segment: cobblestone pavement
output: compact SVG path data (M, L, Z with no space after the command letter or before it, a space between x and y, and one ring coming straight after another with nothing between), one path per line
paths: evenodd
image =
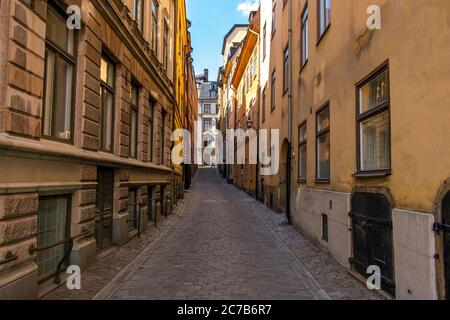
M214 169L201 169L189 197L185 213L159 241L145 250L134 263L125 268L113 281L96 295L97 299L213 299L221 300L244 299L380 299L378 295L369 291L360 283L347 274L346 270L319 248L312 244L285 222L285 217L274 213L232 186L225 184Z
M68 290L65 284L43 297L42 300L89 300L93 298L103 289L114 283L114 280L120 279L121 272L132 268L134 264L139 263L139 257L158 244L160 240L173 228L177 220L181 219L185 207L185 200L180 200L173 212L168 218L162 217L158 224L157 228L152 227L141 234L140 238L136 237L120 248L114 249L103 257L99 257L95 263L89 269L82 273L82 290Z

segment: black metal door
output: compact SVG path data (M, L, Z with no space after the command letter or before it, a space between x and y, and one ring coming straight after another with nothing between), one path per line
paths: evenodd
M114 169L104 168L98 168L97 204L97 208L95 222L96 231L97 249L99 251L109 248L112 244L113 207L114 178Z
M381 269L382 285L382 289L390 294L395 295L395 289L393 263L392 230L391 209L389 204L385 197L380 194L358 193L354 195L352 202L352 209L353 241L354 255L352 262L357 272L368 278L367 270L369 266L377 266Z
M442 226L441 226L443 234L444 248L444 254L445 274L446 296L446 300L450 300L450 192L444 199L442 207Z

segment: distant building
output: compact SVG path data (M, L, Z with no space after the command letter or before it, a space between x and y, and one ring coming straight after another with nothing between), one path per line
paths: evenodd
M223 67L219 68L218 82L219 104L220 108L219 117L219 127L222 132L225 133L227 128L231 128L234 124L231 120L232 94L233 91L231 81L231 73L237 62L239 48L240 48L243 41L247 34L248 28L248 24L235 24L224 37L222 50L223 62ZM221 169L223 176L231 183L234 178L234 167L231 165L222 165ZM227 153L227 147L224 143L224 160Z
M215 136L217 132L219 118L218 95L218 87L216 81L209 81L209 72L206 68L203 75L197 75L196 77L198 94L199 97L198 120L201 124L201 132L204 142L196 146L204 152L206 148L207 148L213 151L207 156L208 152L205 152L204 164L213 165L217 164L216 154L215 150L216 146L215 140Z

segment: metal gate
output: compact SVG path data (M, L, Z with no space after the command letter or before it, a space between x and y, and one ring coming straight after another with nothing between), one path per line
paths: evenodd
M351 260L351 262L357 272L367 278L368 277L367 270L369 266L377 266L381 269L382 285L382 289L390 294L395 295L395 289L393 263L392 228L391 208L386 198L382 194L361 193L357 193L353 195L352 204L352 210L351 214L352 219L353 241L353 246L354 256Z
M108 248L112 245L112 236L113 214L113 203L114 181L114 169L104 168L99 167L98 170L97 202L97 208L95 222L96 233L97 249L99 251Z
M444 253L445 275L446 295L446 299L450 301L450 192L444 199L442 206L442 224L440 227L443 233L444 249Z

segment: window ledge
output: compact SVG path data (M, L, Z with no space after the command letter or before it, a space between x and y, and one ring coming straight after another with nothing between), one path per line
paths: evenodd
M380 172L358 172L352 175L352 177L357 178L375 178L386 177L391 175L391 171L382 171Z

